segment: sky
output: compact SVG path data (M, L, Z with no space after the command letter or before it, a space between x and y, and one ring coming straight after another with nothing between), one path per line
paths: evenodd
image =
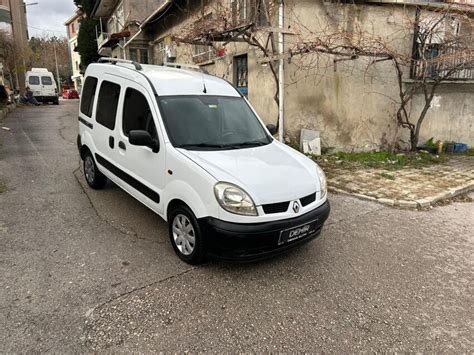
M27 11L27 19L29 28L28 29L30 38L34 36L37 37L50 36L54 35L58 37L62 36L66 37L66 28L63 23L74 14L75 6L73 0L26 0L25 4L36 3L39 5L31 5L26 7Z

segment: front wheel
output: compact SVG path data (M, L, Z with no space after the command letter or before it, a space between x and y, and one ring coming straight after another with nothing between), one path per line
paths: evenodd
M91 153L88 151L85 155L83 164L85 179L89 186L94 189L102 189L107 182L107 177L99 171Z
M206 248L204 239L198 222L192 211L187 206L178 206L171 211L168 221L169 225L169 232L170 238L173 248L180 259L192 265L196 265L201 263L204 261L206 254Z

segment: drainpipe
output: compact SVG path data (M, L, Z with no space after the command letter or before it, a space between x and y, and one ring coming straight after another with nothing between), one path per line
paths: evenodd
M278 49L280 57L279 64L278 84L279 100L279 119L278 123L279 129L279 141L284 143L284 60L283 56L284 50L284 36L283 32L284 24L284 0L280 0L279 11L279 27L280 31L278 35Z

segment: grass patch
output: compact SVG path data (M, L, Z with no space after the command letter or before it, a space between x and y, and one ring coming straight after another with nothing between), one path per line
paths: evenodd
M434 155L422 152L396 153L384 151L380 152L360 152L354 153L340 152L313 158L323 166L342 167L346 169L349 168L383 168L389 170L396 170L408 167L420 168L422 167L445 162L449 158L444 154L438 155Z
M2 193L8 190L7 189L7 188L5 184L1 181L0 182L0 193Z
M474 148L470 148L463 154L469 156L474 156Z
M384 172L383 172L379 174L381 177L391 180L395 180L395 176L389 174Z
M398 154L384 151L382 152L372 152L350 153L336 153L337 158L344 161L350 161L359 162L371 166L398 166L402 167L405 166L438 164L446 160L446 156L444 154L440 155L434 155L421 152L400 153Z

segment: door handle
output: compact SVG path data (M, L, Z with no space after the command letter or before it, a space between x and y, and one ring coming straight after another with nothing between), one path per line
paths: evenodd
M124 142L122 141L121 140L118 144L118 147L123 150L126 150L126 147Z
M114 147L114 137L110 136L109 137L109 145L112 150Z

